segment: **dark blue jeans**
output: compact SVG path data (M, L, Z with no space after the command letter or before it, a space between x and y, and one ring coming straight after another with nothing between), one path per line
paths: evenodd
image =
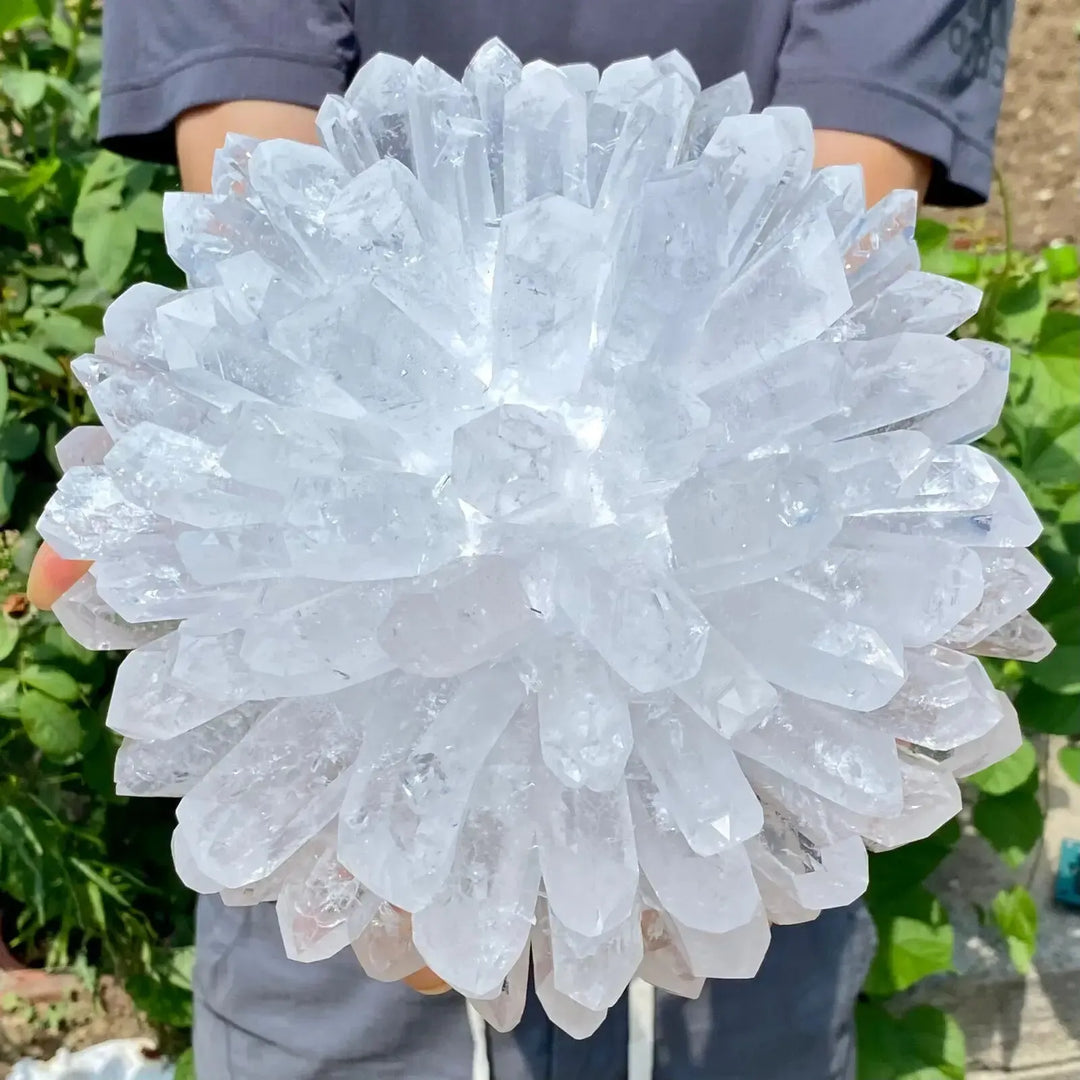
M196 987L195 1065L199 1080L471 1080L474 1045L462 1000L453 994L427 999L398 984L382 984L366 978L349 950L325 962L299 965L284 956L272 907L228 909L215 899L200 899ZM696 1002L657 992L653 1080L852 1080L854 1073L853 1005L874 950L874 930L864 909L858 905L826 913L813 923L774 929L773 943L758 976L750 981L710 981ZM624 998L590 1039L576 1042L552 1026L532 995L520 1026L506 1036L487 1031L491 1080L625 1080L627 1072L628 1008Z

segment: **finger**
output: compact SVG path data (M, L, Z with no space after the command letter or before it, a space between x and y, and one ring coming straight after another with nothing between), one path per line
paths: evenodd
M48 543L42 543L36 554L28 578L27 593L30 600L38 609L49 610L58 598L62 595L78 580L84 575L92 564L90 561L64 559L57 554Z
M451 989L449 985L433 972L430 968L424 967L410 975L406 976L403 981L413 989L418 992L425 995L436 995L444 993Z

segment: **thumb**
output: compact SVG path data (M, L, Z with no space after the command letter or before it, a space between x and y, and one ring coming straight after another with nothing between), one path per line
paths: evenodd
M28 577L27 594L32 604L43 610L49 610L58 598L62 595L78 580L84 575L92 564L90 561L64 559L57 554L48 543L42 543L36 554Z

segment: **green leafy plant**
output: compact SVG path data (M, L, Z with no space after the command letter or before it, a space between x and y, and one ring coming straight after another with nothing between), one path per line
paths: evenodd
M177 1058L174 1080L195 1080L194 1061L193 1051L189 1047Z
M929 1006L918 1006L897 1017L877 1003L867 1002L859 1005L857 1011L857 1043L859 1062L859 1080L963 1080L965 1073L965 1042L963 1033L956 1021L945 1013Z
M996 685L1013 699L1026 732L1080 737L1080 616L1075 601L1080 592L1080 306L1077 289L1080 267L1075 246L1051 247L1033 256L1016 251L1011 237L1007 201L1005 246L996 248L930 219L921 221L917 231L924 269L978 285L985 292L979 313L960 333L1010 345L1012 360L1009 393L999 426L982 441L1017 477L1046 525L1035 552L1054 577L1052 584L1033 610L1059 643L1054 653L1039 664L986 661ZM946 911L924 882L960 839L960 826L953 821L923 842L872 857L867 901L879 933L879 949L867 979L859 1014L860 1080L958 1080L964 1076L963 1034L952 1018L926 1005L899 1015L887 1001L926 977L953 969L953 934ZM1008 758L972 776L966 785L971 825L1011 870L1017 870L1043 837L1038 754L1030 738ZM1037 904L1019 881L993 898L986 918L998 931L1017 971L1027 973L1036 950ZM1080 746L1068 745L1058 755L1063 771L1080 783Z
M191 903L169 866L170 805L163 801L146 804L134 816L111 790L116 739L103 725L116 658L88 652L70 639L51 615L34 610L25 597L26 574L35 544L34 521L59 477L54 445L71 427L93 420L92 409L70 373L70 358L93 348L107 304L127 284L144 278L181 283L162 245L161 192L176 182L169 171L118 157L95 147L101 47L100 4L85 0L0 0L0 366L0 540L0 581L4 598L0 612L0 934L18 959L50 966L90 965L126 976L128 988L152 1018L175 1026L189 1025L189 951L173 949L191 941Z

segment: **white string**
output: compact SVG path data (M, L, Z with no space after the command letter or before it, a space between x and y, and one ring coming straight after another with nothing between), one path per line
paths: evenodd
M467 1016L473 1040L473 1057L472 1080L491 1080L490 1064L487 1051L486 1024L484 1020L471 1004L466 1003Z
M630 985L628 997L629 1026L628 1053L628 1080L652 1080L653 1073L655 1026L655 991L653 986L636 978ZM466 1010L473 1043L472 1080L491 1080L491 1070L488 1056L485 1021L471 1005L466 1002Z
M628 1080L652 1080L654 1055L655 1023L655 991L653 986L640 979L633 979L629 989L629 1001Z

